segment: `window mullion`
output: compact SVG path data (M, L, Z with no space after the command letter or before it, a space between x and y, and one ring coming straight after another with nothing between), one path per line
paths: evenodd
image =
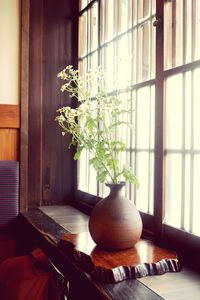
M164 64L163 65L164 49L164 35L163 31L164 9L164 1L156 0L156 17L157 21L156 25L156 76L155 83L156 87L155 92L155 108L156 106L155 115L155 161L154 184L154 205L155 227L155 235L159 240L161 237L162 230L163 212L163 159L163 124L163 110L164 106L163 99L164 94L163 89L164 74L163 70Z

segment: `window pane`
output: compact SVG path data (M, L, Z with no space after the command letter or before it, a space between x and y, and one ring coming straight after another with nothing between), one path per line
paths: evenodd
M85 13L80 17L79 18L79 57L84 56L86 54L87 50L87 13Z
M137 148L142 149L148 149L154 145L154 104L155 104L153 96L151 87L148 86L138 90L137 96L136 119L137 117L136 126L136 134Z
M117 3L119 3L118 10L121 13L117 14L119 15L119 32L123 32L127 30L128 26L129 17L128 10L129 0L122 0Z
M152 169L150 169L152 166L152 156L150 156L148 152L144 151L143 151L136 153L136 173L139 179L140 184L139 188L136 189L136 205L139 210L143 212L150 213L152 213L152 209L149 203L152 203L152 192L150 183L152 183L150 180L150 176ZM151 210L150 212L150 206ZM151 197L151 202L150 200Z
M116 137L125 139L127 148L126 152L120 154L120 164L131 166L135 173L138 177L141 185L137 191L132 184L127 184L124 192L128 198L136 202L138 208L147 213L153 214L154 168L155 103L155 87L146 83L144 87L137 89L131 84L144 83L150 79L155 77L155 35L156 31L152 24L155 17L155 0L146 0L142 1L134 0L100 0L100 15L99 17L97 6L92 12L92 8L87 8L87 19L88 47L81 60L79 56L81 73L86 69L92 69L98 64L102 66L106 73L107 83L107 91L112 95L117 92L120 96L125 101L126 107L130 109L130 116L124 115L124 122L130 117L133 125L134 129L130 132L122 125L114 134ZM97 189L98 195L103 196L107 195L109 191L104 184L97 183ZM87 182L83 180L83 184L87 185L88 192L91 190L89 182L91 173L93 177L91 181L95 178L93 171L87 168ZM96 28L96 23L93 25L93 16L95 16L95 22L100 18L100 28ZM88 163L89 155L80 159L85 159ZM100 36L96 39L96 33ZM100 41L100 45L98 45L98 38Z
M79 63L79 76L84 76L84 75L87 71L87 58L80 60Z
M164 11L165 9L164 18L164 54L165 60L164 64L166 69L167 69L184 64L189 63L200 58L199 34L200 32L200 5L199 0L185 1L177 1L165 1Z
M79 163L78 170L79 170L78 175L78 189L82 190L83 191L88 192L94 195L98 194L97 193L97 189L96 172L92 166L89 166L89 162L90 156L88 152L84 150L83 150L81 154L81 157L78 162Z
M194 1L194 0L192 1L193 5L193 19L192 17L194 29L193 30L194 34L193 39L193 44L192 46L194 50L194 60L200 59L200 25L200 1L198 0Z
M101 14L102 12L101 21L101 28L102 32L101 37L101 42L103 43L113 38L114 32L114 21L115 13L114 4L117 2L113 0L101 0Z
M166 79L165 86L166 108L166 129L167 127L166 136L166 146L167 148L176 149L181 149L182 145L182 127L183 123L182 116L183 112L182 101L182 95L183 87L182 74L178 74L170 77Z
M140 186L135 192L134 198L138 209L144 212L148 213L153 214L154 182L154 140L155 128L154 124L155 120L155 100L154 87L147 86L138 90L137 93L135 115L136 113L136 128L133 134L132 143L132 147L137 148L135 149L136 155L135 162L136 166L136 170L135 172L139 179ZM133 141L135 138L135 146L134 146ZM146 168L146 171L143 170Z
M152 1L148 0L144 0L142 1L138 1L139 15L139 19L142 19L148 16L150 11L150 2Z
M90 49L91 51L97 48L98 46L98 5L99 4L95 3L90 10L90 37L91 35L90 42Z
M153 22L155 18L155 12L153 12L153 1L144 1L144 4L141 0L139 3L133 2L136 7L140 6L140 9L138 13L140 13L142 20L138 19L136 15L132 16L137 19L133 19L134 25L132 32L132 55L131 53L132 59L133 69L132 82L135 83L143 82L151 78L155 78L155 37L156 31L154 25L153 27ZM147 14L144 20L143 18L143 13Z
M165 1L164 12L164 43L165 49L164 47L165 61L165 69L180 65L183 61L183 1L178 1L174 0L176 1Z
M150 40L149 23L145 23L144 25L139 27L138 30L138 43L137 41L138 48L137 50L138 56L137 60L138 64L137 71L138 69L138 82L144 81L148 79L150 74L149 75L150 67Z
M165 176L166 180L165 193L165 221L166 223L175 227L180 228L181 222L181 207L182 193L181 189L182 185L181 186L182 173L181 156L177 154L169 154L166 158L166 172Z
M194 156L194 173L193 192L193 205L192 222L193 220L192 228L192 232L195 234L200 236L200 199L200 186L199 182L200 174L200 154Z
M111 44L107 44L109 45L105 47L104 52L104 67L106 74L106 82L108 90L108 91L112 91L116 85L115 83L116 81L116 76L115 67L116 67L114 63L115 58L114 45L112 42Z
M117 46L116 44L118 55L116 61L112 62L115 64L117 73L116 72L117 76L116 80L118 88L124 88L130 85L131 83L131 67L130 69L131 62L130 43L130 33L129 35L125 35L121 38L118 41Z
M194 113L193 121L194 133L194 149L199 150L200 150L200 99L199 95L200 79L200 68L199 68L195 70L193 74L193 86L194 90L193 91L194 105L193 109Z
M166 147L165 151L166 155L165 190L165 203L166 208L165 215L165 220L168 224L191 232L200 236L199 208L200 190L199 192L200 160L200 136L199 132L200 124L199 118L200 112L199 95L198 91L200 82L200 67L196 69L172 76L166 79L166 126Z
M88 0L79 0L79 9L81 10L85 8L87 6Z

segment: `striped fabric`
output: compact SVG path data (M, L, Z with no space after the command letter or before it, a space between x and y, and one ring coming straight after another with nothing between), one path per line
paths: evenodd
M7 225L16 218L19 212L19 162L17 161L0 161L0 228L2 228Z

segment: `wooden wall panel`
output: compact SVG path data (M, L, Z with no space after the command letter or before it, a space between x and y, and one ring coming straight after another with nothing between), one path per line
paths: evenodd
M68 149L69 139L63 137L60 129L54 120L56 116L56 110L65 105L70 105L71 101L68 96L60 91L60 87L63 82L57 78L57 74L67 65L72 63L72 1L67 1L69 3L66 5L66 0L61 0L57 1L53 0L44 0L44 17L43 48L44 52L43 77L43 140L42 155L43 189L43 204L52 204L59 203L66 200L71 192L71 187L73 183L72 173L70 172L71 156Z
M17 129L0 129L0 160L19 160L19 130Z
M21 211L26 211L28 207L33 207L42 205L55 204L66 201L73 190L75 180L72 155L68 150L68 141L64 139L58 126L54 121L56 114L56 110L60 107L69 104L71 100L67 95L63 95L60 90L61 81L57 77L57 73L68 64L74 64L74 60L76 44L73 39L74 28L74 13L78 18L78 0L22 0L22 38L21 61L21 107L20 164L21 162L20 175L21 182L20 189L20 203Z
M74 45L73 42L73 7L77 1L63 0L30 0L29 57L29 78L28 111L28 126L27 124L28 139L27 143L28 149L28 206L34 206L54 204L63 202L68 200L75 180L73 177L73 171L71 171L72 155L68 150L69 139L63 137L60 129L54 120L56 116L56 110L60 107L70 104L71 100L67 95L63 95L60 90L61 80L57 78L57 73L68 64L73 64Z
M4 104L0 104L0 128L19 128L20 126L20 120L19 105L12 105Z
M20 120L19 105L14 105L0 104L0 160L19 160L19 134Z

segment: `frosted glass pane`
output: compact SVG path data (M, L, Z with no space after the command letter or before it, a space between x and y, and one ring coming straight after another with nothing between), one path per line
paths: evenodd
M136 127L137 133L137 147L140 148L145 149L149 148L149 144L150 136L149 137L150 131L150 87L144 87L138 91L137 106L136 110L137 118L137 123Z
M139 19L142 19L148 16L149 15L150 3L152 1L148 0L140 0L139 2L138 0L139 15Z
M88 1L86 0L79 0L79 8L80 10L84 9L87 5Z
M116 1L112 0L106 0L105 3L105 15L104 19L105 25L105 32L104 30L105 37L105 41L107 41L113 38L114 32L114 21L115 23L114 14L115 10L114 8L114 4L116 4Z
M165 192L166 190L165 197L165 221L166 223L175 227L180 228L181 222L181 190L182 186L181 183L182 176L181 159L181 155L175 154L170 154L172 155L167 155L166 160L166 175Z
M136 172L137 176L139 179L140 184L139 188L136 189L136 205L139 210L143 212L148 212L148 208L149 190L149 153L147 152L139 152L136 157L137 167Z
M193 120L194 132L194 149L199 150L200 150L200 95L199 91L200 85L200 68L199 68L194 71L194 116Z
M194 8L195 14L195 19L194 17L195 24L195 28L194 33L195 31L194 42L193 48L194 50L194 58L195 60L200 59L200 38L199 40L200 32L200 2L199 0L195 0L195 10Z
M96 172L92 166L89 166L88 183L88 191L90 194L97 195L97 182L96 177L97 173Z
M117 44L118 52L118 56L116 60L114 60L114 64L116 65L117 77L117 87L120 88L124 88L130 85L131 81L131 71L132 71L130 67L131 63L131 56L129 44L130 44L129 41L130 35L125 35L125 36L121 38Z
M80 17L79 18L79 45L78 43L79 51L79 57L84 56L86 54L87 48L88 39L87 30L87 13L85 13Z
M185 62L188 63L192 61L192 1L186 1L185 4L186 7L185 12L185 21L187 25L186 29L185 44Z
M182 74L177 74L179 75L172 76L166 79L165 85L166 105L166 148L179 149L182 147L182 109L183 111L182 102L182 84L183 86L182 78Z
M190 230L190 216L191 198L191 155L189 154L188 153L185 157L185 167L184 184L184 188L183 186L184 194L184 229L188 231Z
M92 7L90 11L90 33L91 31L90 36L91 36L90 39L91 44L90 47L91 51L97 48L98 46L98 6L96 2Z
M184 121L185 129L185 133L184 131L185 137L185 147L186 149L190 149L191 148L192 138L192 126L191 128L192 120L192 106L191 108L192 100L192 78L191 74L192 75L191 71L185 74L185 82L188 83L184 85L185 87L185 123Z
M105 68L107 84L107 87L108 91L112 91L114 88L116 84L115 85L116 79L116 72L114 73L115 68L114 59L115 59L114 52L114 47L113 43L107 46L104 51L105 57L104 55L105 66L104 66Z
M154 153L152 153L150 154L149 169L150 167L149 172L149 208L148 213L152 214L153 216L154 208Z
M183 1L165 1L164 8L164 47L165 67L166 69L170 68L174 66L177 66L183 63ZM184 17L184 21L186 21L185 19Z
M88 186L88 154L84 149L81 154L81 156L78 162L78 187L79 189L84 191L87 192Z
M122 0L124 1L119 1L118 3L119 7L118 10L120 11L119 18L119 32L125 32L123 31L127 30L128 26L128 10L129 0Z
M200 236L200 186L199 182L200 178L200 155L195 155L194 158L194 180L193 185L194 183L193 190L193 229L193 233Z
M126 145L127 148L129 148L133 145L130 145L130 136L134 130L135 129L128 126L127 125L127 121L130 125L131 123L132 116L131 113L131 104L132 106L131 99L131 94L129 93L122 93L117 96L123 101L123 103L122 108L127 111L128 109L128 112L125 112L122 114L120 120L125 123L123 125L123 123L118 126L117 131L115 135L118 139L122 140Z
M150 135L150 149L154 149L155 145L155 86L151 86L151 92L150 90L151 94L150 107L150 132L149 137Z
M150 44L150 23L148 22L138 28L137 45L137 72L138 82L141 82L147 80L149 77L150 79Z
M97 69L98 65L98 54L96 50L92 55L88 57L88 69L94 70ZM95 80L92 80L91 84L90 89L91 94L94 95L96 94L98 89L98 85L97 80L93 79Z

